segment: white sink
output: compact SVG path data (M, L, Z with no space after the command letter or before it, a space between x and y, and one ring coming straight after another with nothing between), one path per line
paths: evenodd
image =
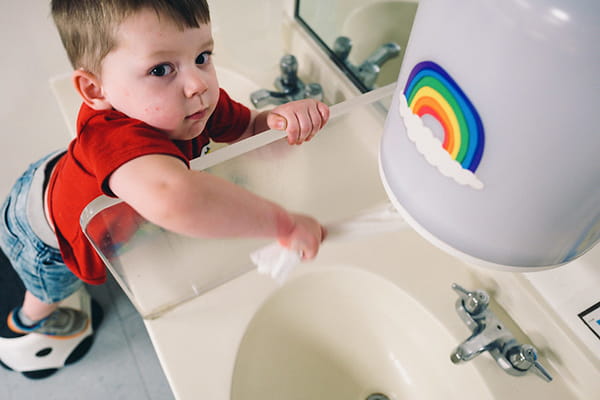
M219 86L226 90L231 97L232 98L248 107L253 108L250 99L250 94L261 87L256 83L240 73L231 69L217 66L216 69Z
M426 399L459 398L467 385L474 399L492 398L477 370L471 364L458 369L449 361L449 351L457 345L449 331L428 311L409 295L391 282L370 272L350 267L337 266L321 269L299 277L269 297L251 320L238 351L232 383L232 400L297 399L322 399L333 400L366 399L370 394L381 393L392 399Z

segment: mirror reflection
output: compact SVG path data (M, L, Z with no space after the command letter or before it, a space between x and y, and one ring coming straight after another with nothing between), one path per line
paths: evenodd
M418 4L418 0L331 0L324 2L320 0L296 0L296 19L313 37L362 92L368 91L396 81Z

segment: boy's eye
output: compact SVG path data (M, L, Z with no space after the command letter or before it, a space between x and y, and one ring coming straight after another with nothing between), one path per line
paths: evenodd
M209 51L205 51L198 56L195 61L197 65L200 65L208 63L212 54L213 53Z
M165 76L173 72L173 67L167 64L161 64L156 66L151 69L150 74L151 75L160 77Z

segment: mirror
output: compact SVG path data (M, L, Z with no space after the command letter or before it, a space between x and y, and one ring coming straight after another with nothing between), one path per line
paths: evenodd
M396 81L397 79L418 4L418 0L332 0L324 2L320 0L296 0L295 18L308 32L337 65L363 93Z

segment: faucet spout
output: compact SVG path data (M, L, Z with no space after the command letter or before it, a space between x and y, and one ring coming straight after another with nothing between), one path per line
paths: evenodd
M362 83L368 90L374 89L375 83L380 73L382 66L389 60L399 56L402 48L397 44L393 42L386 43L380 46L363 62L357 66L353 64L347 59L352 49L352 43L349 37L341 36L335 39L333 47L333 52Z
M475 343L477 342L481 342L481 340L476 340L480 338L475 337L473 341L468 341L460 345L451 353L450 358L452 363L456 364L468 361L474 358L485 351L489 350L489 345L484 345L481 343Z
M399 56L401 49L399 45L393 42L389 42L382 45L371 54L363 64L372 64L376 65L380 67L389 60Z
M483 352L490 351L494 349L503 348L505 344L512 340L512 334L497 320L494 318L488 320L485 324L481 324L475 332L466 340L462 343L451 353L450 357L451 361L455 364L462 362L471 360Z
M382 67L384 63L391 59L399 56L401 49L398 44L391 42L390 43L386 43L375 50L358 68L358 75L368 89L373 89Z
M552 380L552 376L539 362L536 350L532 345L520 345L513 335L488 307L489 301L489 296L484 290L469 291L454 283L451 288L459 295L455 307L459 316L471 331L473 333L450 354L450 361L455 364L471 360L484 352L489 352L501 368L511 375L520 376L532 371L548 382Z

